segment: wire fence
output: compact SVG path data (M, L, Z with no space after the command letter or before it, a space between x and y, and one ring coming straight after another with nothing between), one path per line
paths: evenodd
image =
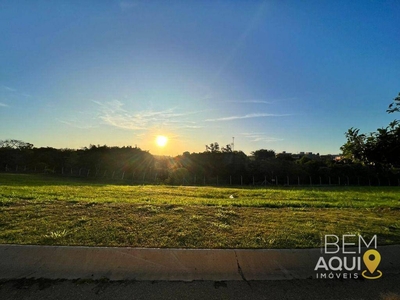
M17 166L13 168L7 166L1 171L6 173L45 174L51 174L57 176L75 178L86 178L98 181L103 181L118 182L126 184L159 184L182 185L211 186L400 186L400 176L392 173L391 176L379 175L370 176L362 175L346 175L332 176L326 175L322 176L314 175L291 175L291 174L275 176L242 174L244 175L215 175L213 176L201 174L187 174L179 176L173 175L169 175L167 171L162 172L152 169L141 171L110 170L102 169L93 170L86 168L57 168Z

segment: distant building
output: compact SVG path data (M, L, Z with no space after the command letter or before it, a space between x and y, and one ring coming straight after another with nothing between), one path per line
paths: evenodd
M310 159L319 160L332 160L339 161L343 158L339 155L333 155L331 154L321 155L318 153L314 154L313 152L306 152L302 151L298 153L294 154L295 153L289 153L285 151L280 152L282 153L278 153L277 152L276 157L283 156L290 156L293 160L297 160L303 158L301 157L306 157Z

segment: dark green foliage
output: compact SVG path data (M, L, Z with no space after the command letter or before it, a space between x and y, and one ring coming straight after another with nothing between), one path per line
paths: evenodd
M271 150L261 149L260 150L254 151L252 153L256 161L263 161L271 158L275 158L275 151Z
M368 135L359 133L359 129L350 128L346 134L347 142L341 147L344 157L349 160L355 162L360 162L366 165L373 165L382 168L400 167L400 122L396 120L389 124L386 128L381 128L376 131L371 133Z
M397 97L392 101L394 102L390 104L387 110L388 113L400 112L400 92Z
M108 180L118 180L122 183L164 183L178 185L308 185L316 184L363 185L385 185L398 184L399 178L396 169L387 166L398 166L398 148L385 146L386 141L391 140L391 146L399 142L393 135L399 135L399 126L398 122L393 122L388 128L380 130L377 134L369 137L359 134L358 129L350 129L347 135L349 140L342 148L345 159L340 161L317 155L303 154L293 155L286 153L276 155L273 150L262 149L252 152L253 156L248 156L241 151L232 151L227 148L219 151L218 143L211 144L210 150L199 153L193 153L185 152L181 155L174 157L165 157L154 156L147 152L135 147L113 147L94 145L77 150L69 149L22 147L13 148L9 147L0 148L0 171L13 172L28 172L60 174L65 176L90 178L97 181ZM372 160L380 163L371 164Z

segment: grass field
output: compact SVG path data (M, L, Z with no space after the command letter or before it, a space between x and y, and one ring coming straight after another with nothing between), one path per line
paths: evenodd
M400 244L400 187L270 187L266 188L240 187L198 187L150 185L136 186L109 184L98 184L83 180L32 175L0 174L0 243L63 245L203 248L299 248L320 247L324 234L360 234L367 238L377 234L379 245L390 244Z

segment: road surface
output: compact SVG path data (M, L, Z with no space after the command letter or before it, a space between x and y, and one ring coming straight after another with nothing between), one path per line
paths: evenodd
M50 299L80 299L113 299L118 300L131 299L205 299L209 300L218 299L250 299L254 300L261 299L305 299L309 300L316 299L338 299L359 300L363 299L400 300L400 274L392 274L378 280L320 280L316 279L294 280L247 281L223 281L219 282L209 281L178 282L156 281L120 281L98 280L60 280L34 279L4 280L0 281L0 300L23 299L43 300Z

